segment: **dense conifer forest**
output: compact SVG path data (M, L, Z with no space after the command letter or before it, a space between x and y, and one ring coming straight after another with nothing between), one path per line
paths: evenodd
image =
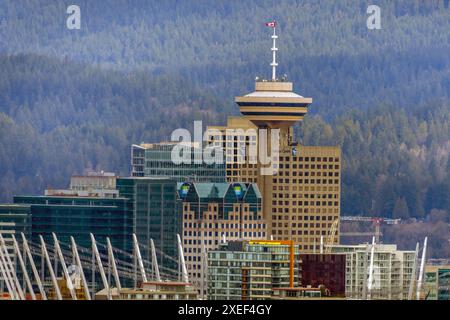
M130 144L166 140L175 128L192 126L193 120L203 119L205 125L223 123L228 115L238 115L238 109L233 102L234 96L253 90L254 76L269 77L270 31L263 24L275 18L279 23L279 69L293 81L296 92L314 99L309 115L297 128L298 141L306 145L340 145L344 154L342 215L372 215L397 218L426 218L438 209L444 221L450 222L450 15L449 0L430 0L366 1L362 0L294 1L248 0L211 1L207 0L186 1L166 0L76 1L81 9L81 30L67 30L66 23L68 1L3 0L0 4L0 201L11 201L14 194L40 194L45 187L67 187L69 175L89 169L114 171L122 175L129 174ZM382 30L368 30L366 26L368 4L377 4L381 7Z

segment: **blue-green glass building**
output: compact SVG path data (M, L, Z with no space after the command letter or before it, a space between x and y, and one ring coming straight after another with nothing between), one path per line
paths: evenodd
M97 241L104 244L106 243L106 237L109 237L113 246L121 250L130 251L132 247L133 213L128 207L128 199L123 197L114 198L94 197L59 196L15 196L13 201L17 204L26 204L30 206L31 210L31 221L32 241L39 244L39 235L42 235L46 242L53 243L52 232L56 233L60 241L66 244L70 244L70 236L73 236L79 246L89 248L91 247L90 233L94 234Z
M194 159L202 159L202 149L192 147L190 155L191 160L189 164L175 164L172 160L172 151L176 143L172 142L147 144L137 145L132 145L131 150L131 176L136 177L169 177L179 182L184 182L188 181L197 182L226 182L226 176L225 161L217 164L207 164L203 161L200 163L195 163Z
M0 204L0 233L4 237L5 241L9 242L13 233L16 238L20 240L20 233L24 233L28 238L31 234L31 208L29 205L11 204Z
M133 231L142 245L141 250L142 257L151 261L150 239L153 239L156 248L158 252L157 256L159 264L164 267L169 267L173 269L177 267L175 262L178 254L177 247L177 240L176 235L181 233L181 217L178 211L179 209L177 199L177 184L175 180L162 177L135 177L131 178L117 178L117 188L121 197L129 199L127 206L127 210L133 213Z
M100 254L106 254L106 238L109 237L114 248L119 250L115 252L116 258L129 263L133 263L131 254L134 248L133 233L137 236L142 256L145 260L151 261L150 239L154 240L161 272L165 273L170 272L166 268L176 271L178 267L177 260L177 233L181 233L181 222L177 199L177 181L167 178L135 177L133 178L117 178L115 182L115 188L101 193L96 192L69 190L47 190L45 196L14 196L14 205L0 206L0 232L4 226L10 228L15 227L16 232L24 232L29 240L39 245L40 241L39 237L41 234L48 245L53 246L53 232L57 235L63 249L69 249L70 237L73 236L80 250L87 248L90 252L92 243L90 237L91 232L95 237ZM35 263L40 264L40 260Z
M31 208L29 205L9 204L0 204L0 233L3 237L8 250L12 256L12 261L16 268L17 272L20 276L21 272L18 268L17 260L13 254L14 253L13 248L12 235L14 235L18 241L21 241L21 237L20 233L23 233L28 239L31 234ZM5 292L5 284L2 275L0 271L0 292Z

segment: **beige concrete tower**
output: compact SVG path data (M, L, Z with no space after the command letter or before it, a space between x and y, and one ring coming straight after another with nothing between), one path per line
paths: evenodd
M299 243L301 249L305 252L319 252L321 241L330 238L335 243L339 243L339 228L335 234L330 234L332 223L340 217L340 187L341 153L339 147L328 147L302 146L293 142L293 125L304 118L313 99L307 98L293 92L293 83L287 81L286 76L277 79L276 70L277 65L276 54L278 50L276 46L276 23L272 23L273 31L273 45L271 49L273 53L272 70L272 77L269 81L256 78L255 91L246 95L236 97L235 100L244 118L259 129L266 129L269 136L274 129L279 129L279 156L277 170L273 175L262 174L260 169L264 166L260 164L255 165L243 164L236 166L238 175L230 176L227 170L227 176L230 180L256 182L263 197L263 213L268 225L269 234L276 240L292 240ZM272 147L268 138L268 154L272 154ZM258 150L260 147L260 140L258 140Z
M255 91L246 95L236 97L235 101L238 105L243 117L229 117L226 126L207 127L216 131L209 139L226 149L226 181L233 182L256 183L263 198L263 215L268 225L268 235L275 240L294 240L303 252L319 252L321 241L339 243L339 228L331 235L333 222L340 217L341 152L339 147L304 146L294 142L293 135L293 125L304 118L312 101L294 92L292 83L287 81L286 75L278 79L276 75L276 54L278 50L276 43L277 36L275 30L276 22L269 24L274 28L272 49L273 54L272 69L272 78L268 80L256 79ZM279 153L277 169L273 174L262 174L261 168L273 168L274 164L265 165L251 160L248 153L251 145L257 145L258 152L264 149L261 144L260 133L257 129L266 129L269 137L274 129L279 129ZM271 139L267 139L267 154L272 155ZM239 141L245 141L245 156L242 155ZM225 132L242 129L236 136L230 136ZM219 131L219 139L211 139Z
M312 98L305 98L293 92L293 83L283 80L261 80L257 79L255 86L255 91L244 96L235 97L235 102L239 105L241 113L249 120L259 127L278 128L289 127L302 120L308 110L308 106L312 103Z
M267 129L269 133L271 129L280 129L280 150L284 150L288 149L292 141L292 126L297 122L302 120L308 111L308 107L312 102L312 98L305 98L291 91L294 83L276 79L270 81L257 79L255 86L255 91L244 96L235 97L235 102L239 105L241 114L248 120L255 124L259 129Z
M290 146L292 130L290 128L297 122L303 119L308 110L308 106L312 103L312 98L306 98L293 92L293 82L288 82L286 76L278 79L276 73L276 68L278 64L276 60L276 54L278 50L276 46L276 40L278 37L276 34L276 22L268 24L273 28L273 45L271 49L273 54L272 69L272 80L267 80L256 78L255 91L244 96L235 97L235 102L239 105L241 114L247 119L254 123L259 128L276 129L280 129L280 148L285 149Z

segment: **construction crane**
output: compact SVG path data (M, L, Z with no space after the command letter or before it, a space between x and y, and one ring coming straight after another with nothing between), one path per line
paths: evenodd
M336 236L338 229L339 223L339 219L336 219L332 224L330 231L326 240L325 252L326 254L330 254L332 249L332 247L335 241L334 240Z
M375 237L375 243L381 243L380 239L382 235L381 228L381 223L385 223L390 225L399 223L401 219L392 219L377 217L348 216L342 216L334 221L326 238L324 242L322 237L320 246L321 252L331 253L332 248L339 226L339 222L345 221L354 222L371 222L375 228L374 232L340 232L340 237L361 236L366 236ZM323 249L325 243L325 250Z
M381 223L389 224L390 225L399 223L401 219L392 219L377 217L373 217L351 216L341 216L339 221L358 222L370 222L373 224L375 229L374 232L341 232L340 235L342 237L360 237L358 236L367 237L371 237L375 236L376 243L380 243L381 235L382 237L381 227Z

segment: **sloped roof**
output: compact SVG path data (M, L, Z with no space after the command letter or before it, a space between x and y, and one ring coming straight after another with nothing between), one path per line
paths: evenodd
M236 182L234 183L220 183L198 182L192 182L188 184L190 184L194 189L200 199L211 199L215 198L218 199L225 198L227 193L233 185L237 185L241 186L243 195L244 197L251 188L253 189L257 198L261 198L262 197L258 187L256 183L248 184ZM186 183L177 183L177 189L180 193L181 186Z
M258 185L255 183L253 183L249 185L249 189L252 188L253 188L254 191L256 196L259 198L262 198L262 196L259 189Z
M229 185L229 183L193 183L195 189L196 189L197 193L200 198L223 198L225 195L228 189Z

